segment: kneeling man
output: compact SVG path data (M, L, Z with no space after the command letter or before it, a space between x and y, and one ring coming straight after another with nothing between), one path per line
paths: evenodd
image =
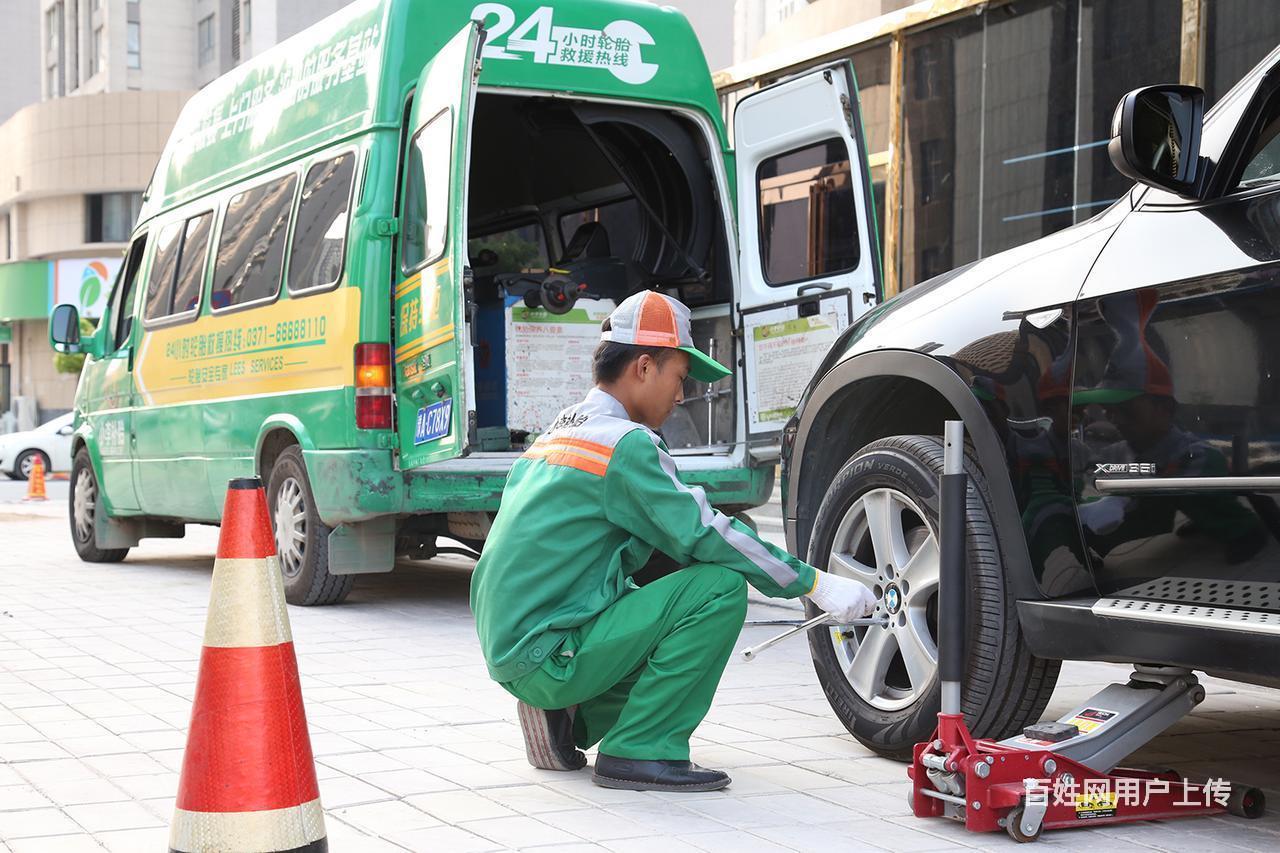
M701 488L686 486L657 431L681 398L685 376L712 383L730 371L693 347L687 306L655 291L626 298L605 322L593 366L596 385L581 403L564 411L513 467L473 579L470 598L490 675L516 697L530 763L544 769L577 770L587 763L581 749L600 743L593 779L602 786L638 790L705 791L728 786L728 774L690 763L689 738L707 712L745 617L747 582L766 595L787 598L805 596L842 621L869 615L876 604L870 590L856 581L819 571L756 536L751 529L711 508ZM639 588L632 579L657 548L685 567Z

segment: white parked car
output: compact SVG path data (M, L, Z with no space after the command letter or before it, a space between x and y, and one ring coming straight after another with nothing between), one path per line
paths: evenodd
M30 431L0 435L0 470L12 479L27 480L38 456L42 459L46 473L57 471L69 471L71 466L70 446L73 429L73 413L68 413L47 422Z

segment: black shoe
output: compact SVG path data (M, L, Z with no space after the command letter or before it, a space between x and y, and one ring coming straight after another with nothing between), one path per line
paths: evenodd
M732 780L725 772L701 767L688 761L658 760L640 760L615 757L600 753L595 760L593 780L596 784L607 788L642 791L648 790L697 792L718 790L728 786Z
M527 757L530 764L536 768L563 771L571 771L583 768L587 762L586 756L573 745L573 709L555 710L542 710L518 700L518 713L524 737Z

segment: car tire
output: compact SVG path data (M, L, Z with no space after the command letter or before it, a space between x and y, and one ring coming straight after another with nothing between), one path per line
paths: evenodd
M890 617L890 628L824 629L808 633L816 673L830 704L842 723L862 744L884 756L907 760L914 745L929 738L935 729L941 691L937 673L937 538L939 505L937 486L944 465L942 440L929 436L897 436L869 443L842 467L829 487L816 516L808 554L810 564L856 578L872 587L880 602L876 613ZM1005 738L1038 720L1056 685L1060 662L1038 658L1030 652L1022 634L993 523L989 488L975 459L965 459L970 483L967 502L968 643L962 710L975 737ZM819 613L808 601L810 616Z
M101 492L87 449L82 447L75 453L72 469L68 503L70 528L73 543L78 555L83 561L95 563L115 563L124 560L130 548L106 549L96 547L96 532L98 513L102 510L100 506Z
M37 449L29 449L20 453L16 458L13 471L9 476L14 480L27 481L30 477L30 472L34 464L34 460L38 458L43 462L45 476L51 473L49 456Z
M332 530L319 517L300 448L295 445L287 448L278 456L271 470L266 491L269 515L275 536L284 582L286 600L291 604L304 606L325 605L341 602L351 592L353 576L331 574L328 570L328 538Z

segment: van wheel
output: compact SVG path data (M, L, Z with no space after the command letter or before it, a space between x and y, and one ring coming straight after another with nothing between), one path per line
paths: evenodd
M95 563L114 563L124 560L130 549L100 549L95 544L97 513L106 511L100 508L100 491L87 449L82 447L77 452L73 461L69 499L69 520L74 547L82 560Z
M887 757L910 759L913 745L929 738L936 725L941 689L937 674L939 479L943 469L943 444L937 437L898 436L869 443L842 467L831 484L818 511L809 550L810 564L864 582L879 599L879 611L891 617L889 627L815 630L808 635L816 672L833 710L848 730L865 746ZM973 459L965 459L971 486L967 498L968 652L962 701L966 721L975 737L1004 738L1038 719L1053 691L1061 663L1034 657L1023 639L993 524L987 482ZM812 616L819 611L807 602Z
M342 601L352 589L353 578L348 575L333 575L328 570L328 537L333 529L323 523L318 515L301 451L297 446L290 446L278 456L270 474L267 491L268 508L272 523L283 576L286 600L291 604L304 606L333 604Z

